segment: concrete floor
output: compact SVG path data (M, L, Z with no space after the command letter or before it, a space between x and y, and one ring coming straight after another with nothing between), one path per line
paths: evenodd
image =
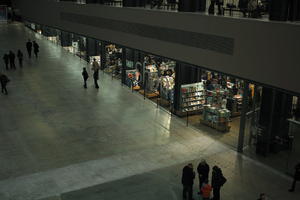
M0 55L10 49L15 51L20 47L25 54L25 43L28 38L36 40L40 46L40 59L29 59L25 55L24 68L6 72L11 80L8 86L9 96L0 95L0 199L27 200L47 198L52 199L76 200L83 199L132 199L181 199L181 189L180 180L182 167L188 162L192 162L196 165L201 158L206 158L211 165L217 164L222 168L228 181L222 190L224 200L245 199L255 199L260 192L266 192L272 200L286 199L291 200L300 198L300 190L293 194L286 192L291 182L290 178L256 161L237 153L219 141L217 137L208 137L210 129L200 131L190 127L186 127L184 122L158 108L148 100L144 101L142 95L134 94L125 86L121 86L119 80L112 80L110 76L101 73L99 91L94 88L90 79L87 91L82 86L81 68L87 66L85 62L76 57L19 24L5 25L1 24L0 29ZM0 69L4 72L4 66L1 62ZM198 187L196 180L195 189Z

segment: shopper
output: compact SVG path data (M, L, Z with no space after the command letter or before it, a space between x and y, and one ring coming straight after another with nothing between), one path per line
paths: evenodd
M86 83L89 76L87 70L86 72L86 68L84 66L82 74L84 81L84 88L87 88L87 83Z
M215 6L216 0L211 0L209 7L208 12L210 15L214 15L215 13Z
M4 54L3 58L6 68L6 70L9 70L8 63L9 65L9 55L8 54Z
M205 181L208 181L209 170L209 166L203 158L199 164L197 168L197 170L199 178L199 184L200 190L202 186ZM201 189L200 192L201 194Z
M11 51L9 51L9 57L10 67L11 69L15 69L16 71L15 60L15 54Z
M7 95L8 93L8 92L6 88L7 83L10 81L6 75L5 74L1 74L0 72L0 78L1 88L1 92Z
M224 11L223 13L223 7L222 7L224 4L224 0L216 0L216 4L218 7L218 13L216 14L221 15L223 15Z
M261 193L259 197L260 198L256 200L267 200L266 194L265 193Z
M187 199L187 194L188 196L188 200L192 200L193 198L193 186L195 175L195 173L193 169L193 165L191 163L189 164L183 168L182 175L183 194L183 199Z
M26 48L28 53L28 57L31 58L32 47L32 43L30 39L29 39L27 43L26 44Z
M35 41L33 41L33 45L35 57L38 58L39 46Z
M295 190L297 180L298 181L300 181L300 163L298 163L295 167L295 175L294 173L293 181L291 189L289 189L290 192L294 192Z
M213 190L213 200L220 200L220 190L223 185L224 185L227 180L226 179L223 175L222 171L218 166L214 166L213 168L212 175L212 185L211 183Z
M99 87L98 82L97 82L99 78L99 71L100 67L98 63L94 57L92 65L93 75L95 87L97 90Z
M200 188L202 195L202 199L205 200L210 200L211 193L212 189L212 186L208 183L208 179L206 179L203 184L204 185Z
M19 65L21 69L23 66L23 54L20 49L19 51L18 49L17 56L19 61Z

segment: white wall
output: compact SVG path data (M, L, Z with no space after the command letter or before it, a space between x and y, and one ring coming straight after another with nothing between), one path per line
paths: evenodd
M121 8L90 4L84 5L80 5L67 2L63 2L57 3L50 0L15 0L23 16L29 20L38 23L45 24L65 30L108 41L182 61L225 73L290 91L295 92L300 94L300 69L299 65L300 57L300 25L291 23L269 22L261 21L253 19L238 19L226 17L212 16L208 16L195 13L181 13L158 11L145 10L137 8ZM68 22L60 19L60 12L72 13L143 24L201 33L210 34L232 38L234 39L234 51L233 55L224 54L213 51L152 39L96 27Z

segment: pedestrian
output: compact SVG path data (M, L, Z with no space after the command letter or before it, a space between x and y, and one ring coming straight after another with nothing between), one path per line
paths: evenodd
M267 200L266 194L265 193L261 193L259 197L260 198L256 200Z
M183 192L183 199L187 199L187 194L188 196L188 200L193 200L193 185L195 176L195 172L194 172L192 163L191 163L187 165L183 168L182 174L182 178Z
M33 41L33 45L35 57L38 58L39 46L35 41Z
M211 0L208 10L208 12L210 15L214 15L215 13L215 8L216 0Z
M8 93L8 92L6 88L7 83L10 81L6 75L5 74L1 74L0 72L0 78L1 88L1 92L7 95Z
M99 71L100 67L98 63L94 57L92 65L92 70L94 71L93 74L94 81L95 87L96 88L98 89L99 87L98 82L97 82L99 78Z
M223 185L224 185L227 180L226 179L223 175L222 171L218 166L214 166L213 168L212 175L212 185L211 183L213 190L213 200L220 200L220 190Z
M29 39L27 43L26 42L26 47L28 54L29 58L31 58L32 47L32 43L30 39Z
M212 186L208 183L208 179L206 179L203 184L204 185L200 188L202 195L202 199L205 200L210 200L211 193L212 189Z
M15 53L14 55L13 51L9 51L9 57L10 67L11 69L15 69L16 71L15 60Z
M197 168L197 170L199 178L199 183L200 193L201 195L201 188L204 182L207 180L208 183L209 170L209 166L203 158L199 164Z
M18 49L17 56L19 61L19 65L21 69L23 66L23 54L20 49L19 51Z
M295 190L297 180L298 181L300 181L300 163L298 163L295 167L295 175L294 173L293 181L291 189L289 189L290 192L294 192Z
M9 70L8 63L9 65L9 55L8 54L4 54L3 58L6 68L6 70Z
M84 88L87 88L87 83L86 83L89 76L87 70L86 72L86 68L84 66L82 74L84 81Z

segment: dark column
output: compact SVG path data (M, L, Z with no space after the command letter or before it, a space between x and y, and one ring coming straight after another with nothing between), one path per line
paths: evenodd
M285 21L288 19L288 9L289 1L291 0L271 0L270 3L269 18L270 20Z
M106 47L106 42L102 41L104 42L101 42L101 69L104 70L106 62L106 52L105 45Z
M124 46L122 49L122 73L121 71L122 75L121 81L124 85L126 82L126 49Z
M61 33L61 45L64 46L72 46L72 39L71 34L63 31Z
M261 129L261 133L258 136L257 149L257 153L261 154L266 155L270 152L279 152L279 147L277 142L276 144L276 136L284 139L288 139L288 133L289 125L287 119L291 117L292 105L292 96L283 92L268 88L263 88L261 108L260 112L259 125Z

